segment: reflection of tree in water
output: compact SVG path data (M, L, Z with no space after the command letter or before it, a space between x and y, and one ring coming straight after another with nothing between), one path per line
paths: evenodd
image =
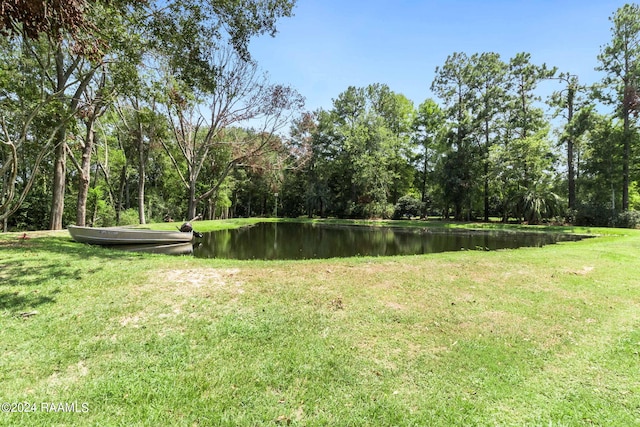
M261 223L256 225L234 230L224 230L206 233L202 240L202 244L194 251L195 256L205 258L257 259L304 259L337 257L409 255L464 250L491 250L529 246L540 246L563 240L578 240L580 236L561 234L468 230L442 230L334 225L299 223Z

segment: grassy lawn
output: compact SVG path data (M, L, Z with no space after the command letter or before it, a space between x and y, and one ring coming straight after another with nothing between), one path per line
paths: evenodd
M543 247L490 252L472 251L415 256L297 261L231 261L120 252L73 243L66 232L27 233L30 239L22 240L20 232L0 235L0 401L36 404L34 413L0 413L0 425L23 426L77 425L294 426L471 426L475 425L640 426L640 230L564 229L568 232L604 233L604 237ZM237 221L198 223L199 231L245 224ZM73 402L75 412L44 412ZM428 226L450 226L436 221Z

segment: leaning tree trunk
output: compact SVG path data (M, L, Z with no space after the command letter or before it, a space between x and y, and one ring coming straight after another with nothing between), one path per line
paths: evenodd
M104 74L97 94L95 98L92 107L84 109L86 132L82 149L82 157L79 165L71 152L70 157L78 172L79 176L76 224L82 226L86 225L86 218L88 191L90 186L91 164L91 158L94 146L96 141L95 124L98 119L103 113L102 107L103 105L102 98L100 94L105 84ZM94 216L91 223L95 225L95 209ZM97 199L96 201L96 210L97 208Z

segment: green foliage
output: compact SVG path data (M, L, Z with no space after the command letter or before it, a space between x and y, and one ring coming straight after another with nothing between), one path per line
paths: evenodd
M522 212L523 217L528 224L538 224L545 219L549 219L562 214L563 199L546 187L538 188L534 186L525 191L518 203L520 204L518 211Z
M580 203L577 205L588 206L587 217L592 217L594 212L609 212L607 217L611 218L611 212L615 211L621 207L621 198L622 152L623 128L618 121L612 121L609 117L593 114L591 118L591 129L585 135L583 143L585 147L581 166L581 173L577 183ZM600 218L604 215L599 214L595 217ZM580 206L577 210L584 210Z
M424 210L424 203L418 199L411 195L405 195L399 199L394 208L393 219L401 219L405 218L410 219L413 217L420 216Z
M436 169L436 177L441 188L440 197L441 204L445 212L445 217L448 217L450 208L453 208L453 213L456 220L470 219L472 213L470 208L472 193L472 186L475 181L472 176L473 170L472 164L473 158L470 152L454 150L450 150L441 157Z
M412 104L403 96L394 93L385 85L376 84L363 88L350 87L334 101L334 107L330 112L321 111L316 114L316 123L312 126L306 125L310 132L306 139L312 154L305 167L305 172L296 175L306 180L305 187L299 186L301 199L305 199L308 215L318 214L322 216L329 214L345 217L367 217L388 218L394 213L392 202L408 191L412 185L414 172L410 164L411 159L410 140L414 113Z
M632 181L629 187L629 204L630 210L640 211L640 187L638 181Z
M131 208L120 212L120 219L119 226L131 225L135 225L139 224L138 212L137 209Z
M628 97L636 92L629 93L630 89L635 91L637 84L637 75L640 64L640 6L636 4L626 4L614 12L610 18L612 23L611 32L612 37L610 43L602 47L597 59L601 62L597 70L606 72L603 82L603 86L598 93L600 99L616 106L621 118L629 115L631 108L630 104L634 99Z
M600 90L598 94L601 100L615 107L617 116L622 119L621 176L621 207L623 211L629 210L629 187L634 178L632 177L633 153L638 145L638 130L631 124L640 109L638 102L639 96L638 88L640 84L638 77L640 73L640 6L636 4L626 4L615 12L610 19L613 25L611 29L612 37L610 44L603 46L598 57L601 64L597 69L606 73L603 82L604 90Z
M490 151L492 182L494 191L500 201L503 219L511 217L537 222L542 218L548 218L560 213L559 198L552 190L554 174L553 165L555 158L547 137L547 131L543 129L533 135L526 138L511 140L508 144L494 145Z
M449 125L437 170L436 179L440 188L435 192L447 216L451 207L457 220L475 217L481 203L485 219L489 218L491 200L497 198L502 200L503 215L506 220L509 201L517 199L523 201L524 190L539 179L540 172L532 169L531 164L537 162L534 156L540 154L539 135L547 126L542 109L535 106L537 99L534 91L540 80L553 76L555 69L548 70L546 65L538 66L531 63L529 54L521 53L512 58L508 65L502 62L498 54L492 53L475 54L470 57L466 53L456 52L448 57L444 65L438 68L431 88L443 100ZM504 156L495 154L502 149L512 159L507 167ZM526 160L515 161L521 151ZM548 168L548 174L553 173L552 168ZM536 134L535 139L527 139Z
M9 219L9 225L11 229L22 230L42 230L48 227L49 208L50 196L46 191L46 188L41 185L37 185L31 192L30 195L20 207Z
M184 0L169 3L167 7L156 8L153 14L149 14L147 25L152 35L152 43L154 48L167 58L173 73L192 88L208 91L212 86L217 70L208 60L210 48L229 42L243 59L250 59L248 47L252 37L262 34L276 35L276 23L279 18L291 16L296 0L265 0L219 1L204 2L196 0Z
M296 170L285 171L283 182L280 190L281 202L281 209L278 213L282 216L295 218L307 214L305 199L305 185L304 178L301 176L303 172ZM312 204L311 200L307 203Z
M628 211L619 213L617 216L613 225L616 227L625 228L640 228L640 211L634 210L630 210Z
M95 186L88 190L87 205L87 212L89 212L89 217L87 223L93 226L111 226L116 225L113 220L114 216L113 210L110 207L105 199L105 192L103 187L99 186ZM72 206L74 205L67 204L67 206Z
M420 192L422 201L426 201L428 196L429 187L433 185L434 178L433 174L438 157L438 155L442 150L443 138L444 130L446 130L445 121L445 116L439 105L433 99L428 99L421 104L414 116L412 138L412 144L418 152L412 157L414 168L416 169L415 180L415 186Z
M533 104L540 99L535 94L535 90L540 81L553 77L556 72L556 68L548 69L545 63L540 66L530 63L531 55L523 52L518 54L510 60L509 65L510 70L509 74L513 89L513 93L510 99L508 123L509 123L509 133L519 138L527 138L532 134L547 126L546 120L544 118L544 111Z
M278 18L291 16L295 0L281 0L229 2L225 1L204 2L187 0L166 3L119 0L82 3L64 7L57 3L44 9L19 5L6 10L0 49L0 105L7 128L0 133L18 138L20 155L20 190L26 194L30 177L36 174L35 159L46 156L49 145L68 143L71 150L77 149L79 144L69 143L68 139L81 139L82 121L108 107L120 96L136 100L135 109L139 120L130 120L135 114L119 116L122 122L142 124L136 131L145 135L132 138L140 148L140 156L133 153L131 141L119 139L120 147L127 157L121 176L115 167L106 172L110 196L108 202L114 211L132 204L131 187L136 186L142 195L145 174L141 165L158 147L153 147L167 130L159 125L165 118L142 117L155 108L160 98L154 88L159 88L157 70L169 62L178 76L201 93L224 84L216 80L220 70L207 61L209 53L228 43L245 59L249 59L248 47L251 37L261 34L275 35ZM14 185L18 178L0 176L0 216L5 215L22 202L21 193L14 197ZM253 96L251 100L266 100L272 109L260 106L259 113L272 112L291 92L284 87L268 86L269 96ZM56 208L52 225L60 227L65 186L57 184L52 188ZM3 143L0 152L0 172L5 176L8 151ZM6 37L19 28L27 30L29 38ZM132 166L138 166L138 183L130 182ZM112 121L102 130L112 138L115 134ZM74 221L73 215L68 215L69 205L65 203L64 222ZM30 18L35 14L45 14L43 19ZM149 212L155 212L153 203L148 205ZM4 195L14 198L5 204ZM65 150L58 150L59 161ZM59 126L59 132L50 133Z
M571 222L576 225L583 226L599 226L603 227L612 226L615 215L614 211L612 209L611 205L590 203L582 203L578 205L576 210L572 214L573 217Z
M363 206L362 215L354 215L354 217L360 217L374 219L387 219L392 217L394 211L394 207L391 203L383 202L370 202Z

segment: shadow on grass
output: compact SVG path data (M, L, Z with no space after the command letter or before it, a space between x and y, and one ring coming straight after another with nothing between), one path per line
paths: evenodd
M115 251L78 243L66 237L43 237L21 241L10 239L0 240L0 311L16 312L31 309L41 305L56 303L56 294L61 292L59 285L76 283L84 280L90 282L92 274L108 269L111 263L120 263L140 259L142 254Z
M71 263L61 263L49 262L47 263L39 262L33 261L19 261L8 263L0 263L0 269L2 280L0 284L0 288L15 286L26 286L28 287L39 286L49 282L54 279L61 280L81 280L83 272L81 268L74 267ZM92 273L100 270L104 267L99 267L88 272Z
M0 292L0 311L4 311L7 310L15 313L16 312L23 311L29 309L33 309L41 305L46 304L55 303L56 301L53 295L60 292L57 289L47 295L43 295L38 292L32 291L28 293L12 292Z
M92 260L99 259L107 261L114 261L140 259L143 255L139 253L113 250L91 245L76 242L67 237L46 237L42 238L36 238L25 241L18 241L0 240L0 254L4 249L10 253L37 253L42 254L45 258L49 255L55 255L59 254L84 260Z

